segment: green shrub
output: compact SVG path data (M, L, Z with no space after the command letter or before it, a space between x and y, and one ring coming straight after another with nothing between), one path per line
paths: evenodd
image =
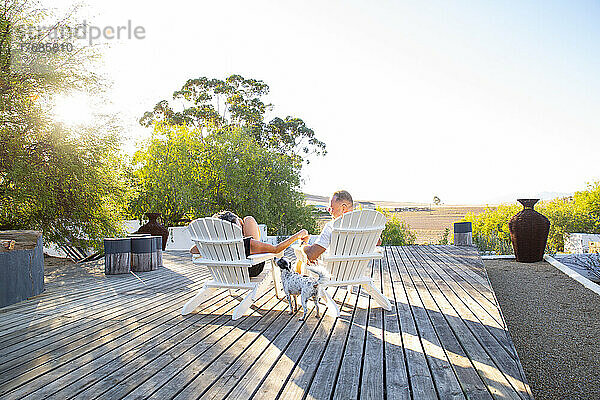
M473 242L481 252L491 252L495 254L512 254L512 249L509 230L508 223L512 216L519 212L523 208L518 204L503 204L495 208L491 207L487 207L485 211L477 215L469 212L462 220L472 222Z
M407 245L414 244L417 236L410 230L410 226L403 221L400 217L394 213L389 212L379 208L377 209L387 217L386 227L381 236L382 241L382 245Z
M588 185L588 191L576 192L572 198L568 198L558 199L540 204L538 211L548 217L551 223L550 231L548 239L548 250L552 252L560 251L564 251L564 237L566 233L580 232L583 233L600 233L600 187L598 182L593 185Z
M547 246L547 252L564 251L564 234L576 232L589 233L600 233L600 182L589 184L587 190L575 193L572 197L551 200L538 203L534 209L547 217L551 223ZM513 254L508 224L511 218L523 208L519 203L513 204L503 204L495 208L488 207L483 213L476 215L468 213L463 220L472 222L473 232L473 241L481 251L499 254Z
M303 228L314 234L318 229L310 207L304 205L304 196L300 190L300 164L291 157L263 147L245 129L232 128L219 134L203 136L198 132L184 127L157 125L149 143L135 154L131 182L135 189L129 203L129 212L135 218L139 218L149 210L162 213L164 223L168 226L174 226L185 217L192 219L209 216L221 210L230 210L241 216L253 215L260 223L266 224L270 235L288 235Z
M448 245L449 243L450 229L448 228L446 228L438 244L443 245Z

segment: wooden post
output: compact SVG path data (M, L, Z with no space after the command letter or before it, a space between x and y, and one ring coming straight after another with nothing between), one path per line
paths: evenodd
M130 272L131 258L131 238L104 238L105 262L105 275L114 274L125 274Z
M131 271L138 272L143 272L155 270L157 269L157 263L156 252L153 253L154 245L155 242L151 236L139 236L131 238Z
M163 266L163 254L162 245L163 237L161 236L152 236L152 237L154 241L153 256L155 253L156 257L156 264L157 268L159 268Z
M472 226L471 222L460 222L458 223L454 223L454 246L472 246Z

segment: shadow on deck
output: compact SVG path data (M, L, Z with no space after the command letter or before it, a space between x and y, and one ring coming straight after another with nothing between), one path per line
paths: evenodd
M373 262L370 271L376 283L395 307L388 313L357 288L350 292L342 288L330 292L342 309L342 316L336 319L328 315L314 318L314 308L305 322L299 320L299 314L288 316L286 302L276 298L272 289L256 301L244 318L232 322L231 315L242 294L219 291L192 314L181 317L181 308L208 277L207 269L195 267L185 252L165 253L165 269L139 274L145 285L131 275L103 276L100 263L88 266L86 272L55 274L42 295L0 310L0 397L4 399L41 398L251 398L369 398L406 399L503 398L526 399L532 398L522 369L481 260L474 249L449 246L386 247L384 260Z

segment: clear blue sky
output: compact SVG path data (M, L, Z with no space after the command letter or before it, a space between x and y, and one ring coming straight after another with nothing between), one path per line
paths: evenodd
M548 192L569 192L585 188L585 182L600 179L600 128L600 3L588 1L456 1L245 1L151 2L106 0L88 7L84 12L95 25L121 25L130 20L146 29L146 39L113 41L104 56L107 73L114 81L112 110L121 112L131 139L148 134L135 125L142 113L169 96L189 78L205 76L223 78L233 73L266 81L272 89L268 100L276 106L272 114L301 116L327 146L330 154L312 162L305 172L305 192L324 195L343 187L361 199L429 202L435 194L447 203L485 203ZM83 110L66 101L61 112L66 119ZM51 6L63 7L66 1Z

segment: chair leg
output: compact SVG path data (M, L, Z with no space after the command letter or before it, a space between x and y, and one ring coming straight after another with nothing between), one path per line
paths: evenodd
M392 308L391 304L387 298L376 288L374 287L372 283L364 283L366 284L362 284L363 289L374 298L381 307L389 311L393 309Z
M192 312L203 302L208 298L209 298L211 294L215 289L211 287L206 287L208 286L204 285L203 286L194 297L187 302L183 307L181 314L186 315Z
M321 293L324 298L325 296L327 307L328 307L327 312L328 313L337 318L341 315L340 309L329 294L325 288L322 287L318 289L323 293Z
M257 287L256 287L250 291L244 298L242 301L234 310L232 317L233 320L236 320L242 316L248 310L250 306L253 302L253 300L256 295Z
M272 279L274 286L275 284L275 278L272 273L270 278L266 277L258 284L254 293L253 301L254 301L261 295L265 293L269 290L270 290L270 284ZM277 288L276 291L277 293Z
M276 297L279 299L283 299L285 296L283 289L282 284L280 277L280 273L279 268L275 263L274 260L271 260L272 266L272 278L275 289Z

